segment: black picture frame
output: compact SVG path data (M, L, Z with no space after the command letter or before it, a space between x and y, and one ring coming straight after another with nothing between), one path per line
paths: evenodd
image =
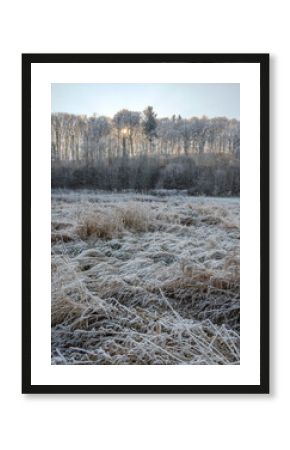
M175 394L269 394L269 58L269 54L22 54L22 61L22 393L45 394ZM254 63L260 64L260 250L260 384L254 385L129 385L31 385L31 275L31 220L31 67L32 63L140 63L144 64L149 63Z

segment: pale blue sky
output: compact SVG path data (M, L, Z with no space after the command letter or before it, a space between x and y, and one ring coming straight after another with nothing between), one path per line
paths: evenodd
M239 119L240 115L240 85L232 83L183 84L179 83L169 84L95 84L53 83L51 87L51 102L52 112L62 112L91 115L95 113L112 117L115 113L124 108L135 111L143 111L149 104L153 107L159 118L164 117L169 117L175 114L186 118L205 115L210 117L224 116Z

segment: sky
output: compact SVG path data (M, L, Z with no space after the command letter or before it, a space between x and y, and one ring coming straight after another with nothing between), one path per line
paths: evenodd
M233 83L222 83L184 84L180 83L146 84L124 84L54 83L51 87L51 102L52 112L64 112L73 114L102 115L113 117L115 113L124 108L133 111L143 111L148 105L152 105L158 117L170 117L174 114L187 118L195 116L199 117L204 115L210 118L222 116L239 119L240 115L240 85Z

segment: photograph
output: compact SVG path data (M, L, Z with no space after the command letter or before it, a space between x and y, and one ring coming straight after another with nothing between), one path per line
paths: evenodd
M130 84L51 84L51 91L51 325L51 364L164 365L223 365L240 363L240 111L240 84Z
M269 54L24 54L22 72L22 131L23 153L22 165L23 208L22 385L24 393L269 393L269 142Z

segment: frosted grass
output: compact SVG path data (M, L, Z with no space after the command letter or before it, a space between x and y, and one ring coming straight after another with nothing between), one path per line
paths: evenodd
M58 191L52 193L52 364L239 364L240 297L239 224L239 199L190 197L180 192L153 192L149 195L130 193L106 193L90 191Z

